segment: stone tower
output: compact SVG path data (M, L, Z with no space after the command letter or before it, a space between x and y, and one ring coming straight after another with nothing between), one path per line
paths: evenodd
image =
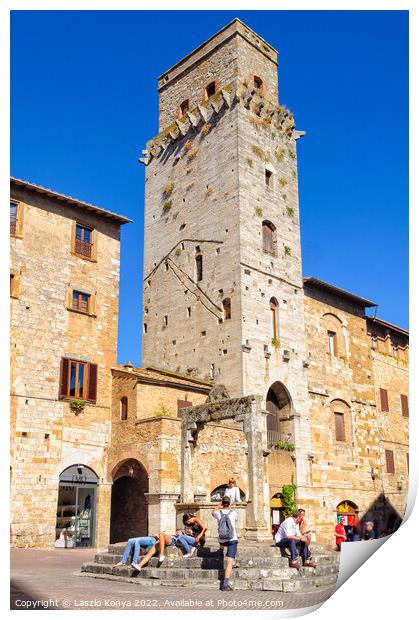
M306 418L307 388L297 175L296 142L301 133L296 131L291 113L278 103L277 51L239 20L235 19L158 78L159 104L159 134L149 142L141 160L146 166L143 346L143 366L158 366L225 384L231 396L259 394L266 398L270 387L277 383L274 407L285 412L281 432L294 431L289 421L294 416Z

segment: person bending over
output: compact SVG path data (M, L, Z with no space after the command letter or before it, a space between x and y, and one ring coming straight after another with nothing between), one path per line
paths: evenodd
M129 565L129 557L133 548L133 552L131 564L135 569L138 564L141 549L146 549L147 552L155 545L158 538L155 536L143 536L129 539L125 547L121 561L114 565L114 567L126 566Z
M183 524L192 531L192 535L182 534L177 538L177 546L181 548L185 553L184 557L191 558L196 552L198 547L205 545L205 537L204 535L207 528L206 524L202 520L191 513L187 513L183 515Z

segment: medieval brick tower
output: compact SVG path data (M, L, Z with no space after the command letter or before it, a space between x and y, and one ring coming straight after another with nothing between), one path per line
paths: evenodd
M308 417L307 360L304 326L304 301L302 281L296 151L296 141L302 134L296 131L292 114L278 103L277 51L238 19L229 24L166 72L158 80L159 102L159 134L149 142L141 160L146 167L143 345L143 366L158 366L225 384L231 396L260 394L267 400L268 428L275 442L278 437L291 435L296 445L296 470L300 491L307 483L310 438Z

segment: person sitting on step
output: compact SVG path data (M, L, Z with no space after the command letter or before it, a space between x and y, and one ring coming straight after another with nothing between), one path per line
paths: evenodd
M191 558L196 553L198 546L204 546L205 542L205 532L207 528L206 524L198 517L191 513L185 513L183 516L183 524L190 530L191 534L182 534L177 539L177 546L182 549L185 553L184 557Z
M133 549L131 565L135 567L135 569L138 564L141 549L146 549L147 552L155 545L158 538L155 536L143 536L129 539L125 547L121 561L114 565L114 568L122 566L129 566L129 557Z
M275 536L275 544L280 548L288 547L291 553L290 567L300 569L300 563L298 559L299 554L297 548L297 543L300 542L300 552L303 561L303 565L307 567L315 567L316 565L309 558L310 553L308 543L308 538L302 535L299 528L299 524L301 520L301 514L299 511L295 511L292 515L284 520L280 525Z
M309 555L307 559L311 561L312 557L309 545L310 545L312 539L311 534L316 534L315 530L309 528L308 524L306 520L306 510L301 508L297 510L301 514L301 519L299 525L300 532L303 536L307 537L307 543L309 550Z

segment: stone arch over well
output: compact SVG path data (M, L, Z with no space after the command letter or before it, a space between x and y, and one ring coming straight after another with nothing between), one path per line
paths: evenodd
M110 543L125 541L129 538L148 534L148 508L146 496L149 490L149 481L148 474L144 466L136 458L129 458L119 462L112 470L111 516Z

